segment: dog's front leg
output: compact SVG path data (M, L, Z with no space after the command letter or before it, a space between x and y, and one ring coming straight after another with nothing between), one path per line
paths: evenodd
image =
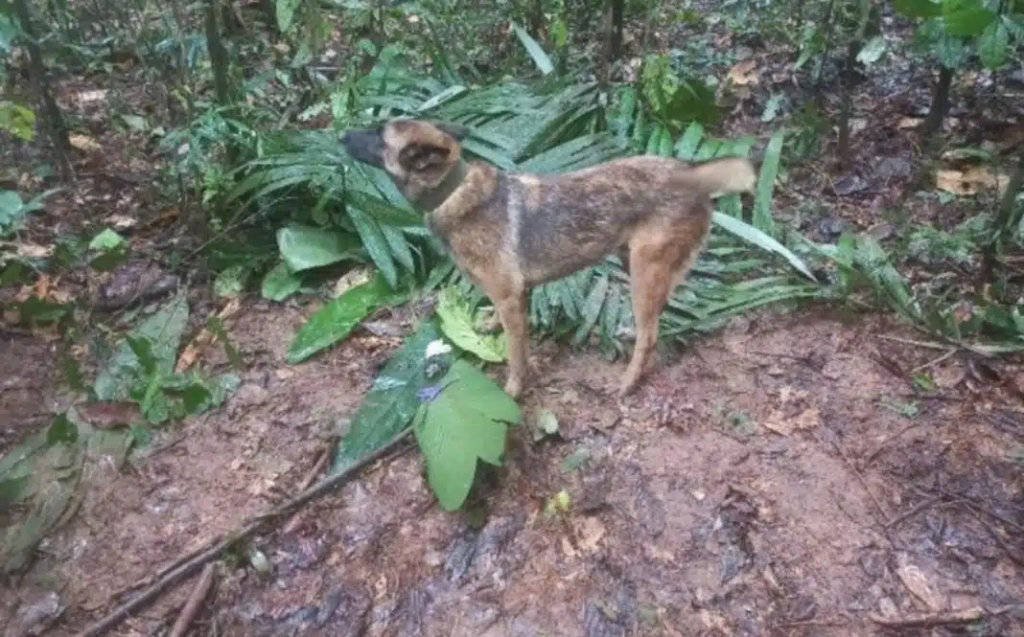
M527 307L527 295L524 291L493 299L496 311L507 338L509 367L508 376L505 386L505 392L513 398L518 398L521 394L527 380L528 372L528 349L529 341Z

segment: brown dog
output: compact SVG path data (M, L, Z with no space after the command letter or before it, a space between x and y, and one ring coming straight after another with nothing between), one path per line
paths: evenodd
M752 191L756 180L754 166L747 158L731 157L690 164L673 158L642 156L619 159L566 174L542 175L501 171L490 164L464 161L459 144L470 132L462 126L398 118L374 129L347 131L341 141L352 158L385 169L408 200L426 213L426 226L444 243L457 264L492 301L508 340L509 369L505 392L519 398L526 381L528 366L528 291L533 287L571 274L618 252L629 272L636 333L634 352L619 389L620 397L636 388L657 341L659 316L676 284L680 284L702 248L711 227L712 195Z

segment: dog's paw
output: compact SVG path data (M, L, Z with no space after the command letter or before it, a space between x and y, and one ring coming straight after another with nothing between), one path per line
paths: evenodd
M480 333L491 334L499 331L502 327L499 315L495 312L478 323L477 329Z
M508 395L514 399L517 399L521 397L523 388L523 383L519 379L509 378L505 384L504 390Z

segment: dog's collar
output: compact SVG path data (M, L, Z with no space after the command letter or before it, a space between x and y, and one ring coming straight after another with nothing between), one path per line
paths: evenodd
M460 158L456 165L452 168L438 186L421 194L415 202L416 206L428 212L432 212L441 206L463 182L468 174L469 164L464 159Z

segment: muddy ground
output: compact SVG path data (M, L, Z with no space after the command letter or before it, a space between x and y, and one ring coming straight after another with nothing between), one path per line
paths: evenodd
M523 401L528 419L544 408L558 415L563 440L534 442L527 428L514 429L506 469L483 483L487 519L441 512L422 478L422 462L414 450L374 466L355 481L309 505L253 544L273 563L273 574L263 576L243 560L224 560L193 635L607 636L620 635L879 635L893 632L875 620L902 622L922 614L935 622L974 608L985 609L985 620L900 629L900 634L1024 635L1024 471L1012 452L1024 443L1024 412L1003 390L979 384L974 361L950 356L931 369L941 388L932 398L917 397L892 366L916 367L942 354L878 337L902 333L879 319L852 321L804 311L796 315L738 322L717 336L700 339L678 360L659 366L636 396L619 402L605 392L623 368L594 354L540 344L535 358L541 384ZM46 542L33 570L0 595L0 622L14 635L29 611L57 598L66 609L47 634L71 635L112 608L112 601L181 556L297 491L331 434L340 430L399 339L360 333L308 364L284 365L286 345L307 311L254 301L230 329L247 363L242 386L225 408L169 430L121 471L95 476L78 516ZM123 636L166 634L195 582L193 577L109 634ZM544 513L545 500L564 488L571 495L572 512L554 516ZM563 472L563 461L585 447L590 458L574 471ZM400 332L409 320L400 313L388 320Z

